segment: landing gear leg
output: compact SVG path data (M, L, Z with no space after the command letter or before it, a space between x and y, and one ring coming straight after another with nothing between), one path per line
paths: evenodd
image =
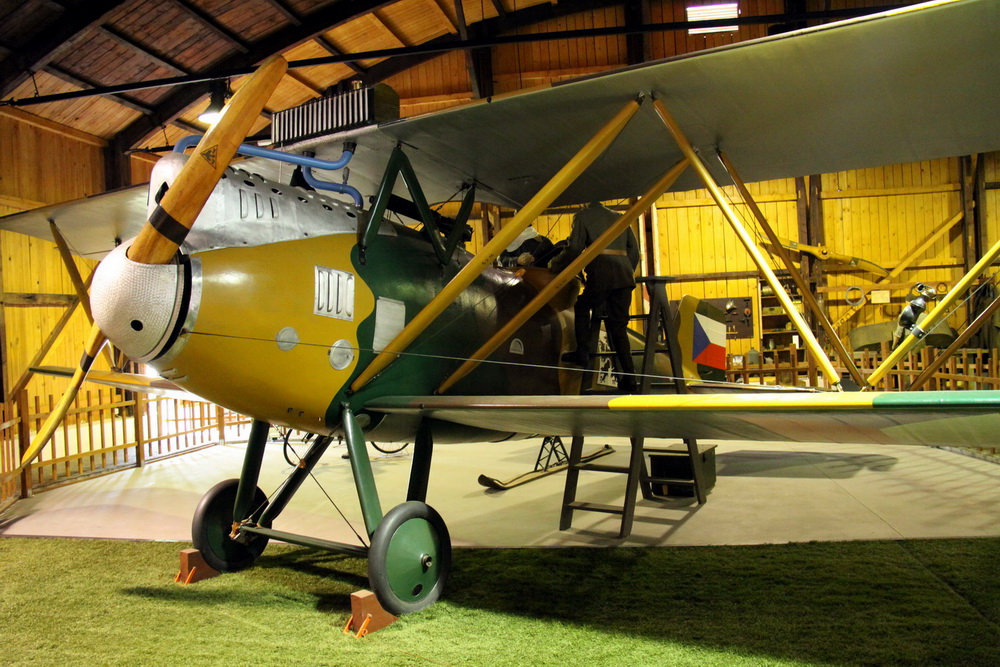
M251 566L262 553L268 542L268 538L258 535L240 535L238 540L231 537L242 520L260 516L268 505L267 497L257 486L269 426L266 422L256 421L252 425L240 479L232 479L221 482L206 493L197 507L192 524L192 536L194 545L202 554L206 562L213 568L222 572L237 571Z
M343 419L349 453L363 515L371 540L368 561L369 583L383 608L396 615L418 611L430 605L440 597L450 571L451 559L451 543L447 527L438 513L425 503L430 467L432 444L431 430L426 422L420 425L415 446L413 466L407 495L408 501L393 508L383 517L362 432L350 408L344 406Z

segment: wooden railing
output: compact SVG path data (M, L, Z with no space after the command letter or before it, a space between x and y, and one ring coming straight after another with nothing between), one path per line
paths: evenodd
M736 361L730 356L727 373L727 381L739 383L830 388L830 382L819 373L816 362L802 350L793 347L780 350L762 352L753 364L747 354ZM920 389L929 390L1000 389L1000 353L996 350L968 350L960 350L944 363ZM924 348L905 357L875 385L874 389L884 391L907 391L916 376L935 361L941 351L932 348ZM889 353L888 345L877 351L860 351L854 353L854 362L864 376L869 375ZM847 373L845 365L832 356L833 365L844 377Z
M209 403L168 397L149 397L119 390L104 388L80 392L62 424L33 464L19 475L12 474L23 450L54 406L56 399L50 396L45 402L37 398L30 404L26 394L21 392L16 403L0 404L0 509L31 492L173 456L229 440L246 438L251 420Z

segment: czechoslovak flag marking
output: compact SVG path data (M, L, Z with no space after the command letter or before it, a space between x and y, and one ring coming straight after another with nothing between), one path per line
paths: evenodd
M695 313L693 337L693 356L696 363L718 369L726 369L726 326L724 322L719 322L699 313Z

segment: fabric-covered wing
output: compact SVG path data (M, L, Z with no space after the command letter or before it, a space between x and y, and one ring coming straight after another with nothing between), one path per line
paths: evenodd
M153 378L143 375L110 371L92 370L87 374L86 381L129 391L133 391L162 396L168 396L185 400L203 400L172 382L159 378ZM60 377L72 377L75 369L67 367L43 366L29 369L35 373Z
M355 132L303 142L285 150L316 150L320 157L336 158L348 137L359 142L349 181L365 193L373 191L395 142L404 144L431 202L451 199L464 181L474 178L480 185L479 198L517 207L527 201L616 111L639 93L653 93L663 101L720 181L728 182L714 156L716 146L726 153L748 182L1000 150L996 124L1000 111L1000 4L994 0L962 0L895 11L734 45L559 84L541 90L499 98ZM650 105L646 105L610 149L556 202L561 204L639 196L681 155ZM702 187L690 173L674 186L679 190Z
M414 415L500 431L564 436L579 435L614 437L700 438L710 440L737 440L996 447L1000 424L1000 392L963 391L957 392L867 393L813 393L785 392L686 395L469 397L415 397L383 398L365 405L368 411Z
M86 198L43 207L22 213L18 213L0 218L0 230L20 233L53 241L48 221L54 220L62 233L67 239L74 254L92 259L101 259L119 243L136 235L144 223L147 215L148 184L143 184L91 196Z

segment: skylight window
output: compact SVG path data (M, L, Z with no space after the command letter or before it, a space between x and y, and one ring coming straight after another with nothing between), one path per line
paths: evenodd
M686 7L687 21L702 21L738 18L738 3L731 3L692 6ZM689 35L704 34L720 32L730 32L739 30L737 25L727 25L725 26L692 28L688 30Z

